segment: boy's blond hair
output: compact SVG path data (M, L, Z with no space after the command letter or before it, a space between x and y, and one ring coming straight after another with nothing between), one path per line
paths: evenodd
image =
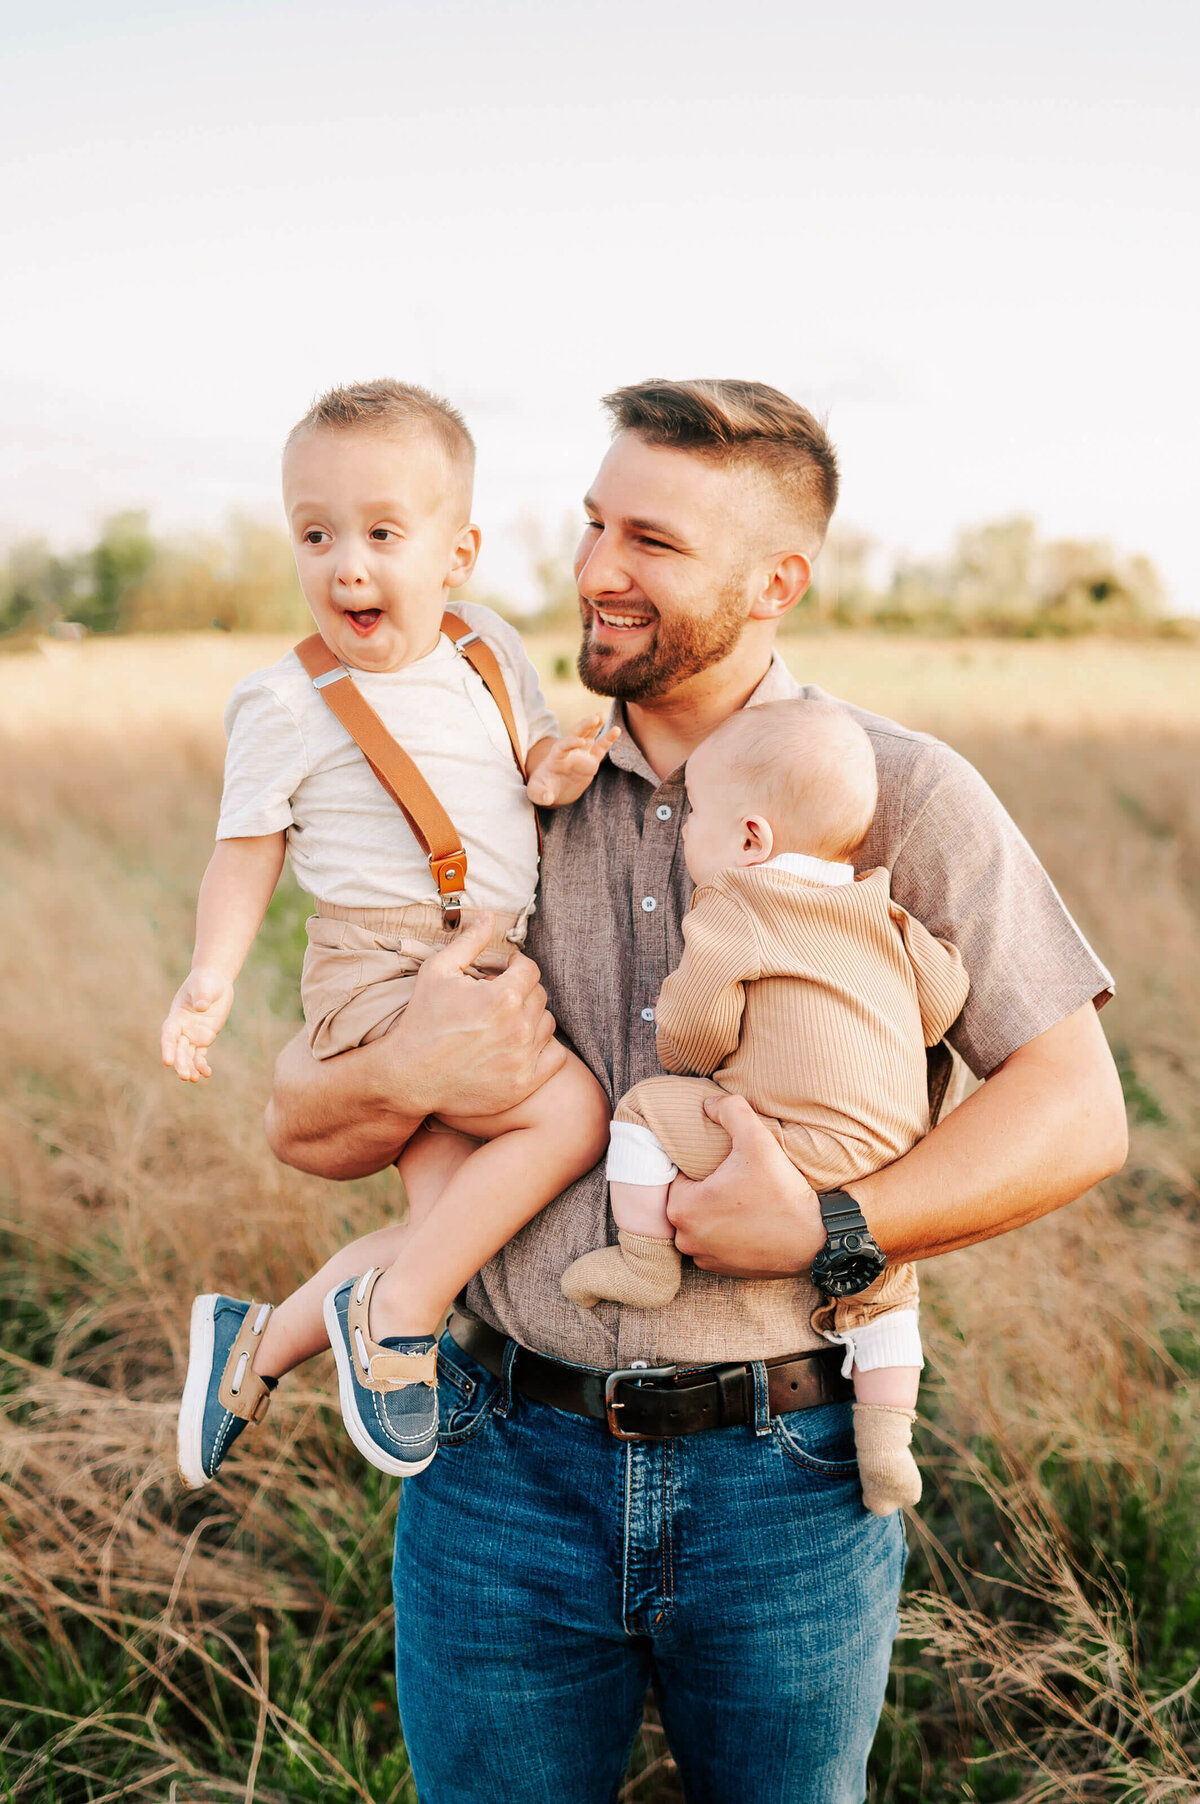
M468 498L473 484L476 445L462 415L448 400L420 386L386 378L332 388L318 398L288 434L284 451L304 432L321 428L337 431L401 432L416 429L428 433L441 449L450 468L462 479Z
M870 829L877 802L877 774L870 738L843 706L828 700L799 698L740 709L703 743L718 748L725 781L739 793L738 807L748 813L761 810L772 826L776 852L795 851L831 861L848 861Z
M671 380L658 378L623 387L602 398L616 431L631 431L651 445L679 449L711 461L758 470L768 480L789 512L807 531L811 556L820 549L838 497L839 475L835 450L819 421L795 399L761 382L726 379Z

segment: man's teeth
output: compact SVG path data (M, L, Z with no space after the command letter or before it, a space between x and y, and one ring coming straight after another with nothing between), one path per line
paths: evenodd
M609 613L596 609L599 619L606 625L618 627L639 627L649 624L649 617L624 616Z

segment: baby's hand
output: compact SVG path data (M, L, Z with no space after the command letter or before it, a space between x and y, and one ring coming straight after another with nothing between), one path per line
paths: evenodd
M617 726L597 737L603 718L599 713L580 722L573 735L552 742L530 776L526 792L533 803L543 806L561 806L578 799L590 784L599 765L621 732Z
M172 1067L183 1081L197 1082L212 1075L204 1049L211 1045L228 1017L235 990L224 973L214 969L195 968L189 974L175 996L161 1032L161 1054L164 1065Z

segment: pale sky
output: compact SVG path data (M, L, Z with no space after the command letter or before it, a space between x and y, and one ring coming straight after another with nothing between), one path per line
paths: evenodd
M648 375L760 377L826 413L845 471L840 516L895 551L938 551L960 525L1028 510L1049 533L1106 538L1156 558L1180 607L1200 608L1193 547L1200 381L1197 351L1200 9L1181 0L948 3L662 0L423 0L425 4L262 0L0 3L4 56L0 113L0 542L33 533L78 545L113 508L146 505L158 527L213 526L233 507L276 518L278 444L317 391L335 381L389 374L436 385L464 407L480 442L481 581L520 594L525 580L514 520L573 514L606 442L599 395Z

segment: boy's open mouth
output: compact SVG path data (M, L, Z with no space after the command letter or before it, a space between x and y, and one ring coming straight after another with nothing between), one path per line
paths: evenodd
M375 627L382 616L382 608L368 608L357 610L347 610L346 617L355 631L361 636L367 636Z

